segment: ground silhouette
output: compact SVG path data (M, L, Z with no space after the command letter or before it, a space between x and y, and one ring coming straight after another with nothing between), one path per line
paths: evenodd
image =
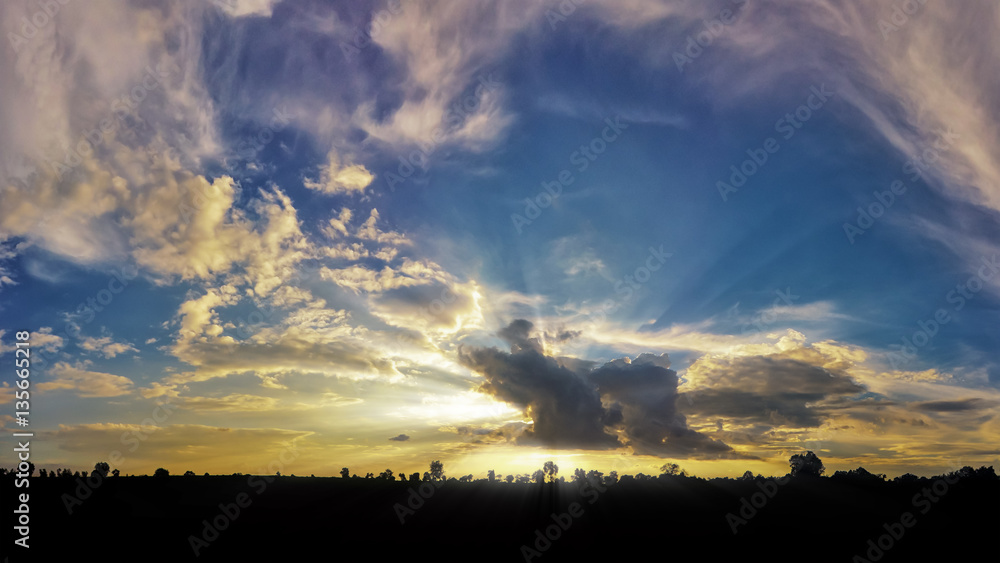
M815 561L1000 561L996 531L1000 526L1000 481L992 467L966 468L938 477L901 476L890 480L860 468L823 477L815 460L806 455L791 462L793 474L768 479L746 473L740 478L703 479L686 475L670 463L657 476L604 474L579 470L567 480L555 464L509 479L491 472L486 479L448 477L439 461L418 479L387 470L372 478L353 477L345 467L338 477L235 475L218 476L174 475L158 470L158 476L108 476L106 464L89 473L60 470L30 479L31 548L10 550L16 532L5 526L11 561L486 561L775 561L792 557ZM4 498L16 498L13 477L3 474Z

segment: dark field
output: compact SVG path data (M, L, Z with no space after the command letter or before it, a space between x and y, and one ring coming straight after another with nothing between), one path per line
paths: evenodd
M12 561L390 561L744 561L1000 561L1000 482L990 471L960 477L920 479L912 482L803 477L748 481L667 476L641 481L533 484L446 481L413 483L380 479L240 476L108 477L68 513L66 503L81 485L73 478L30 479L30 550L10 552L12 527L7 527L4 549ZM16 499L13 480L4 479L4 499Z

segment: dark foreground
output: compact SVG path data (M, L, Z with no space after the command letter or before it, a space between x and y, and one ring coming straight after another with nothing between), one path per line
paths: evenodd
M13 527L6 526L2 553L12 561L396 561L656 561L660 562L705 561L1000 561L1000 481L995 478L955 477L950 485L939 477L913 482L860 482L804 477L779 481L706 480L676 477L610 485L471 483L415 483L369 479L223 476L213 477L123 477L106 479L81 502L70 501L81 485L74 479L31 479L29 550L14 546ZM5 478L3 495L8 521L13 521L17 489Z

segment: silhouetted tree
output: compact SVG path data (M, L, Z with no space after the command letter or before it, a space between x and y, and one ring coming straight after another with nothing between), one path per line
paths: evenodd
M197 475L193 472L194 471L189 470L183 474L183 476L188 477L193 477Z
M157 478L165 478L169 476L169 471L164 468L161 467L156 469L153 476Z
M611 471L605 479L605 485L614 485L618 483L619 477L617 471Z
M496 476L495 471L491 469L492 470L488 470L487 480L491 483L496 481Z
M602 484L603 480L603 472L592 470L586 473L586 479L593 485L598 485Z
M801 475L818 477L824 473L825 469L819 457L815 455L812 451L808 451L804 454L795 454L791 456L789 463L791 468L790 472L792 476L799 476Z
M106 462L97 462L94 469L102 478L106 478L110 471L110 465Z
M681 474L681 469L679 465L675 463L669 463L660 467L661 475L674 476Z
M47 472L44 468L40 470L40 477L44 478L47 477Z
M404 472L400 472L399 475L400 481L405 482L407 481L407 477L405 473Z
M436 460L431 462L430 467L430 476L432 480L439 481L444 479L444 474L443 463Z
M471 474L460 477L459 482L462 482L467 483L472 481L473 477Z
M113 477L119 477L120 473L120 470L116 468L112 472ZM207 477L207 472L206 475Z
M754 480L754 476L752 472L748 470L747 470L740 479L741 480L746 481L750 481Z
M830 478L839 479L845 479L859 482L872 481L884 481L887 475L883 474L873 474L861 467L856 468L858 469L846 471L838 471Z
M370 472L368 472L365 477L367 479L372 479L374 478L374 474Z
M550 483L554 482L558 473L558 466L552 461L547 461L543 464L543 468L542 470L545 476L546 481Z
M998 478L993 466L982 466L976 470L974 476L976 479L980 479L984 481L995 480Z
M349 478L350 474L349 470L347 467L343 467L340 472L341 477L345 479Z
M581 482L586 479L586 471L581 468L576 468L574 472L573 479L576 482Z
M379 479L393 481L396 479L392 470L387 468L387 469L379 474Z
M539 469L532 474L531 479L535 482L540 484L544 482L545 478L545 472Z
M505 478L506 482L509 484L513 483L513 482L515 478L513 474L508 474Z
M975 474L975 470L970 466L965 466L960 469L949 473L948 476L954 478L969 478Z
M416 482L420 481L420 476L419 472L415 472L411 474L410 479L411 482Z

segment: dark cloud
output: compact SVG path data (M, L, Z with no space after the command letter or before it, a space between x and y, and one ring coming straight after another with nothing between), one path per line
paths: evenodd
M531 337L532 323L519 318L497 332L510 346L510 353L493 348L462 348L459 358L464 365L483 375L486 380L479 390L500 400L521 406L535 423L517 438L517 443L538 443L553 447L596 449L608 449L625 445L632 446L637 454L737 457L728 445L711 439L688 428L684 417L675 408L678 379L666 355L643 354L633 361L627 359L615 360L595 369L595 363L569 358L555 358L544 355L539 340ZM619 432L623 435L624 443L614 434Z
M582 331L562 330L553 333L546 333L546 337L551 340L558 342L564 342L572 339L577 337L582 334Z
M933 401L918 403L914 405L914 409L927 412L959 412L977 410L994 407L997 403L995 402L977 398L949 401Z
M390 319L403 316L419 318L433 326L446 327L454 325L457 317L471 309L474 304L471 296L442 282L434 281L429 283L389 289L373 298L375 312Z
M517 438L531 425L520 422L512 422L495 428L463 426L455 427L444 427L439 430L453 431L460 436L468 439L469 443L478 444L516 443Z
M596 388L582 377L558 364L554 358L546 356L530 344L536 339L528 339L523 327L513 323L501 332L511 345L511 353L492 348L460 349L459 359L464 365L482 374L486 380L478 389L500 400L522 406L535 423L518 438L517 443L536 443L548 446L591 449L610 449L621 445L616 437L605 432L605 422L608 417Z
M684 411L701 415L733 417L771 426L818 427L832 409L849 406L849 399L863 394L867 390L845 375L796 360L777 356L754 356L730 359L691 368L708 387L690 392L686 397L691 400L680 402Z
M405 434L400 434L396 436L388 439L391 441L408 441L411 437Z
M534 350L540 353L542 352L542 347L540 341L536 338L531 338L529 334L534 325L529 321L522 319L518 319L511 322L509 325L498 331L497 335L511 346L511 353L517 353L524 350Z
M611 361L588 373L588 379L598 386L599 392L605 401L610 403L609 412L617 414L616 425L622 428L627 438L626 445L632 446L636 454L665 455L693 455L712 456L732 452L732 448L724 443L711 439L688 428L685 417L676 410L678 377L674 370L669 369L670 362L667 355L640 354L635 360L621 359Z

